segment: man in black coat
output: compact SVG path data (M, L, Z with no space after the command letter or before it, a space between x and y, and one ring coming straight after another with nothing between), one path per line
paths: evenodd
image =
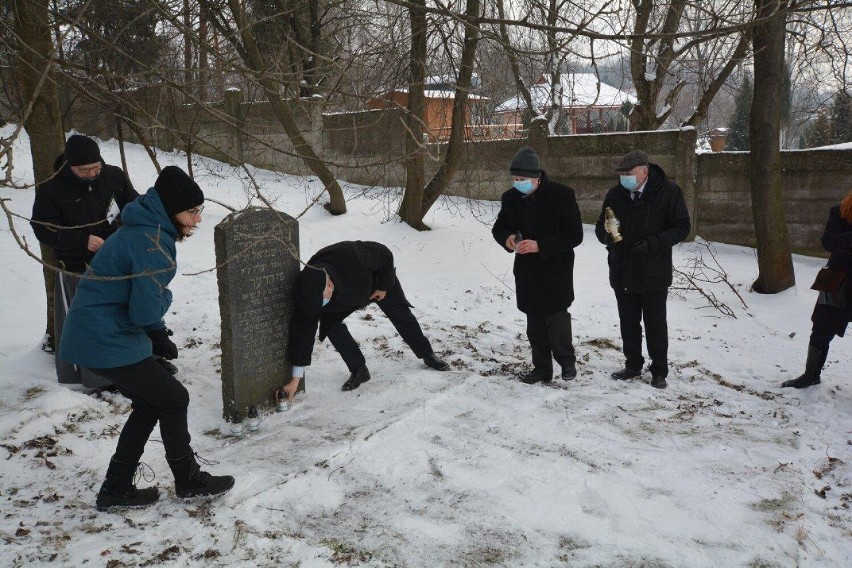
M126 174L120 168L105 164L101 157L97 143L92 139L81 135L72 135L66 142L64 152L54 162L55 176L37 185L31 218L31 225L37 239L43 244L53 249L60 268L81 275L107 237L117 230L121 210L138 196ZM54 298L48 298L49 309L54 313L53 337L48 338L48 344L54 343L58 346L66 312L77 288L78 278L58 272ZM104 386L109 383L93 375L84 374L81 380L79 368L63 362L57 357L56 364L59 381L65 383L77 383L83 381L86 386Z
M532 148L524 147L517 152L509 165L514 185L501 196L501 209L492 230L495 241L514 255L514 271L518 309L527 315L527 334L532 353L533 370L521 376L521 380L528 384L551 381L553 374L552 358L561 366L561 377L568 381L576 376L575 352L572 342L571 314L567 311L574 299L573 280L574 248L581 244L583 237L582 223L574 192L571 188L548 180L537 155Z
M54 250L60 266L66 270L82 274L106 238L116 230L120 210L139 195L121 168L105 164L101 157L97 143L93 139L79 135L72 135L66 142L64 153L57 158L54 164L55 177L37 185L31 225L38 240Z
M641 323L644 319L647 346L651 359L652 387L666 388L668 339L667 332L666 305L668 289L672 282L672 248L689 234L691 224L683 193L679 186L667 178L661 167L649 162L646 152L636 150L625 155L615 169L620 175L620 183L607 192L596 228L596 235L599 241L607 246L610 283L616 295L624 353L626 360L625 368L612 374L614 379L625 380L641 376L644 361L641 348L642 332ZM607 209L611 209L614 218L607 219Z
M370 379L364 356L344 323L346 317L371 302L376 302L417 357L430 367L442 371L449 370L449 365L436 356L413 314L395 273L393 254L384 244L366 241L347 241L334 244L319 250L307 263L296 279L294 290L295 308L290 327L290 360L293 366L292 381L283 387L289 401L293 399L304 373L304 367L310 365L314 342L318 326L320 342L327 337L343 359L350 372L350 378L341 386L344 391L354 390Z

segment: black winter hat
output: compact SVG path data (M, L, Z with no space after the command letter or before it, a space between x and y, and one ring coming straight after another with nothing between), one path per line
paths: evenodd
M516 153L511 162L509 168L512 175L531 178L538 178L541 174L541 166L539 157L531 147L526 146L522 148Z
M615 168L615 172L627 172L638 166L649 166L648 154L641 150L634 150L622 157L622 158Z
M167 166L161 172L154 185L168 215L172 218L177 214L201 205L204 201L204 195L198 184L191 179L182 169L176 166Z
M68 138L65 144L64 157L70 166L78 166L97 163L101 162L101 157L97 143L92 139L83 135L75 134Z
M298 305L305 305L318 304L321 300L326 284L326 274L324 270L307 266L298 274L296 281L295 300Z

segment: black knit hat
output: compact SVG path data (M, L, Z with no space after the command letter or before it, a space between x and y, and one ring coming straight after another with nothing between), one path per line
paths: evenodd
M298 305L305 305L320 304L326 285L326 275L325 271L311 266L307 266L297 275L295 290L295 300Z
M171 217L200 205L204 202L204 195L198 184L191 179L182 169L176 166L167 166L161 172L156 181L154 186L165 208L167 214Z
M75 134L68 138L65 144L64 154L64 158L70 166L78 166L97 163L101 162L101 157L97 143L92 139L83 135Z
M648 154L641 150L634 150L625 155L615 167L615 172L627 172L638 166L649 166Z
M533 178L538 178L541 174L541 166L539 157L531 147L526 146L522 148L516 153L511 162L509 167L511 175Z

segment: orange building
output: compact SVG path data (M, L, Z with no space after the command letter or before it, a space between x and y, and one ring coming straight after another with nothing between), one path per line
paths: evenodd
M448 88L444 89L427 87L424 93L425 97L425 107L424 120L426 129L430 142L446 140L450 136L455 90ZM489 125L483 125L479 119L482 115L480 107L488 98L470 93L467 98L464 121L465 127L465 139L471 139L485 137L489 129ZM367 107L373 110L393 108L406 108L408 104L408 90L403 88L388 91L375 98L368 100Z

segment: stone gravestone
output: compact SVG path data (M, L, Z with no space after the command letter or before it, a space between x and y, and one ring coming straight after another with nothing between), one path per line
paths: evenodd
M215 227L214 235L221 321L221 372L224 416L230 423L246 417L250 406L256 406L258 410L273 407L273 392L291 380L291 366L286 357L289 337L289 324L293 311L292 288L300 269L299 258L298 222L287 214L267 208L250 208L228 216Z

